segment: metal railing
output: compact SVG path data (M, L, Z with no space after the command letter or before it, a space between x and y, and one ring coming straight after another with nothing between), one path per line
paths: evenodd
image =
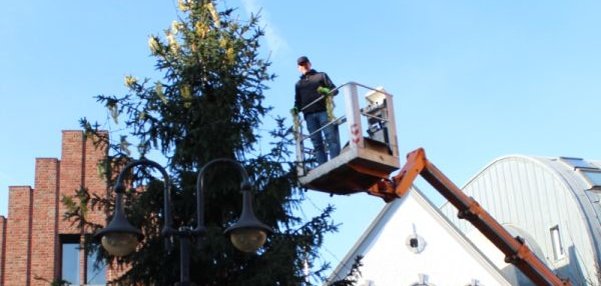
M358 86L370 92L375 92L380 93L389 98L393 97L382 89L374 88L355 82L348 82L330 91L330 93L322 96L305 106L296 114L293 113L294 129L296 145L297 163L297 172L301 176L307 173L309 169L316 167L316 163L314 155L315 151L312 144L306 144L306 140L311 138L312 135L322 132L324 129L334 125L339 128L341 143L344 140L349 140L355 136L359 136L357 143L363 144L362 139L364 132L361 127L361 121L375 120L390 128L394 128L394 117L392 111L388 112L386 117L378 116L369 113L359 106L357 91ZM306 133L304 128L305 122L304 117L299 114L311 106L325 100L329 95L336 99L337 106L342 107L342 111L336 109L329 111L335 116L327 124L310 133ZM353 126L344 129L339 127L350 121ZM335 97L331 94L341 90L344 96L337 96ZM393 132L394 138L391 140L396 147L396 132ZM386 104L392 104L391 100ZM325 140L324 144L328 144Z

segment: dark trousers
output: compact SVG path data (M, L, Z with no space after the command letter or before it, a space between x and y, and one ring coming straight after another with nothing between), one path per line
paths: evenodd
M325 151L324 140L325 135L325 143L327 146L330 159L336 157L340 152L340 147L338 126L334 124L330 125L318 132L315 131L328 123L327 113L324 111L322 112L318 112L306 114L304 116L313 146L318 164L322 164L326 162L328 158Z

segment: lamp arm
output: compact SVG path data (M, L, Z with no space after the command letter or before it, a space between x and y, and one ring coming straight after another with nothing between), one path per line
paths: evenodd
M125 191L125 188L123 183L125 175L129 170L137 166L149 166L154 168L158 170L162 174L164 182L164 188L163 192L164 200L164 226L162 232L163 234L171 232L173 230L172 225L171 207L171 203L170 199L171 197L170 184L170 180L167 171L159 164L153 161L146 159L140 159L131 162L126 165L119 173L115 187L116 199L116 207L118 203L121 207L122 195Z
M241 190L246 190L251 188L249 177L247 172L242 165L242 164L235 160L227 158L221 158L210 161L202 167L197 177L196 186L196 194L197 200L196 204L197 208L196 215L197 213L197 225L194 231L197 232L205 232L204 217L204 176L208 168L213 165L219 163L228 163L234 165L238 170L242 178L241 186Z

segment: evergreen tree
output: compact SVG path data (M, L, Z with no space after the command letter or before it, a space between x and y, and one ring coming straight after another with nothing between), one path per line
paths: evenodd
M111 187L120 166L133 159L129 149L135 145L141 158L158 151L165 158L172 185L172 197L175 227L195 225L195 188L197 172L208 162L217 158L229 158L241 162L249 173L255 188L254 209L258 217L275 230L258 254L246 254L236 250L222 231L235 222L241 211L240 178L230 165L217 165L206 172L205 221L208 230L204 238L197 242L191 253L191 279L198 285L309 285L302 268L307 261L312 269L312 281L323 281L323 272L329 265L318 262L318 251L326 234L337 230L330 218L333 208L329 205L320 216L304 220L294 214L304 197L294 174L294 162L290 162L291 131L282 118L274 118L277 124L270 133L271 150L264 154L256 154L260 136L257 131L270 108L263 105L266 83L276 77L268 72L270 62L259 56L260 40L263 35L256 14L245 20L236 19L233 8L217 9L214 0L179 0L180 17L165 32L164 37L153 36L148 40L151 53L156 59L156 69L162 73L162 79L155 81L127 76L125 82L129 91L125 96L101 95L96 98L108 109L114 120L124 125L127 135L110 144L110 157L101 169ZM128 180L136 184L126 192L125 206L130 223L141 228L145 235L136 252L124 258L113 257L91 242L86 247L99 252L101 259L124 267L124 274L114 283L153 285L172 285L179 280L179 250L176 238L174 251L166 252L160 230L163 209L162 178L149 170L141 168L133 171ZM114 206L111 191L108 198L88 195L83 188L77 196L86 206L73 207L73 198L65 198L72 206L67 218L92 231L102 227L89 221L83 209L101 209L110 214ZM82 119L82 124L87 132L93 133L105 128Z

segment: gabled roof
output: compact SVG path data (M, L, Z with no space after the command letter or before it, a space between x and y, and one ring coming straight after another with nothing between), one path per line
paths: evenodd
M458 245L460 249L446 250L429 249L432 256L432 251L437 251L435 260L448 260L445 264L451 266L459 264L467 259L480 266L484 270L480 270L473 275L486 276L498 285L509 285L497 268L478 250L469 241L418 189L414 188L404 197L393 201L386 205L336 268L328 280L333 281L343 278L349 271L351 266L358 255L364 256L374 249L380 243L389 243L393 240L395 245L386 246L391 248L390 256L384 261L379 261L373 265L366 264L362 267L384 268L388 265L398 264L400 268L403 263L399 263L398 259L410 259L412 256L394 257L394 247L403 247L408 244L407 231L399 237L385 238L384 235L391 235L391 231L385 232L386 225L394 225L392 219L399 220L397 214L405 212L402 207L406 205L416 204L419 210L411 213L409 219L416 222L413 227L417 224L417 234L425 228L424 224L436 224L426 226L436 230L440 235L436 237L428 236L425 240L434 246L439 237L451 238L453 245ZM416 278L423 273L406 273L403 275ZM460 255L449 255L448 251L459 251ZM436 268L433 262L431 268ZM428 264L423 266L428 269ZM462 283L468 284L469 280Z

